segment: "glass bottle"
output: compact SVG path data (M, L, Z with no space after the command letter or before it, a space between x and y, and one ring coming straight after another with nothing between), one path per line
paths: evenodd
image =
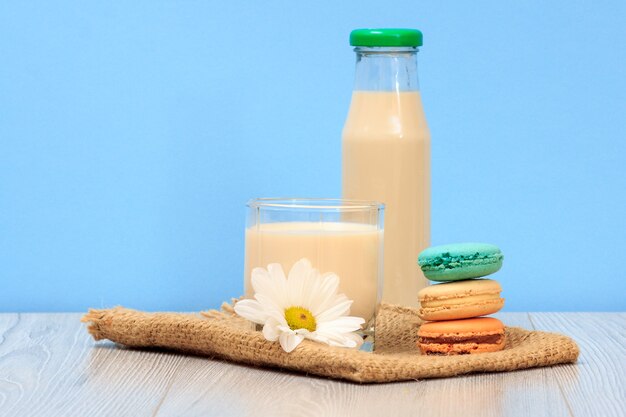
M422 106L417 73L417 52L422 43L422 32L412 29L360 29L351 32L350 41L356 53L356 76L350 108L343 131L342 177L344 198L375 200L384 203L386 207L384 230L384 279L383 302L409 306L418 306L417 292L428 284L417 264L418 253L430 245L430 135Z

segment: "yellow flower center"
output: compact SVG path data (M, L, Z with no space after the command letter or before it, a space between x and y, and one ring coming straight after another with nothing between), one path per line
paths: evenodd
M312 332L316 330L316 321L312 313L307 309L300 307L289 307L284 312L286 321L289 326L291 330L306 329Z

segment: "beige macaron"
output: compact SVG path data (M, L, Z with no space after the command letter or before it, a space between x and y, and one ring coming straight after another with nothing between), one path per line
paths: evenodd
M504 299L500 297L502 289L497 281L489 279L473 279L433 285L426 287L419 291L418 296L420 304L419 317L426 321L453 320L481 316L495 313L503 307Z

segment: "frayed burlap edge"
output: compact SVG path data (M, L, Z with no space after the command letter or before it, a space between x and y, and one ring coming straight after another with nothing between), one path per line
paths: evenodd
M454 356L423 356L416 348L417 329L420 323L414 309L396 306L382 305L377 320L377 350L374 354L348 349L332 347L306 340L291 353L285 353L278 343L265 340L261 333L252 329L250 323L235 315L230 304L224 304L221 311L202 312L202 316L174 313L147 313L120 307L101 310L90 310L81 320L89 323L88 330L95 340L107 339L132 348L161 348L199 355L219 358L250 365L282 368L322 376L359 382L377 383L453 376L477 372L491 372L508 371L573 362L577 360L579 349L573 340L563 335L511 327L506 328L507 345L503 351L483 354Z

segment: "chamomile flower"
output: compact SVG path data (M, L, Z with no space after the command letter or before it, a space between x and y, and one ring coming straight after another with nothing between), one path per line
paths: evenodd
M365 320L359 317L348 316L352 301L343 294L337 294L339 277L333 273L321 274L313 268L309 260L303 258L294 264L287 278L280 264L269 264L267 268L255 268L252 272L251 282L255 292L254 299L241 300L235 304L234 309L237 314L255 323L263 325L263 336L270 341L279 341L282 348L287 352L292 352L305 338L335 346L357 348L362 345L363 340L355 331L360 329Z

